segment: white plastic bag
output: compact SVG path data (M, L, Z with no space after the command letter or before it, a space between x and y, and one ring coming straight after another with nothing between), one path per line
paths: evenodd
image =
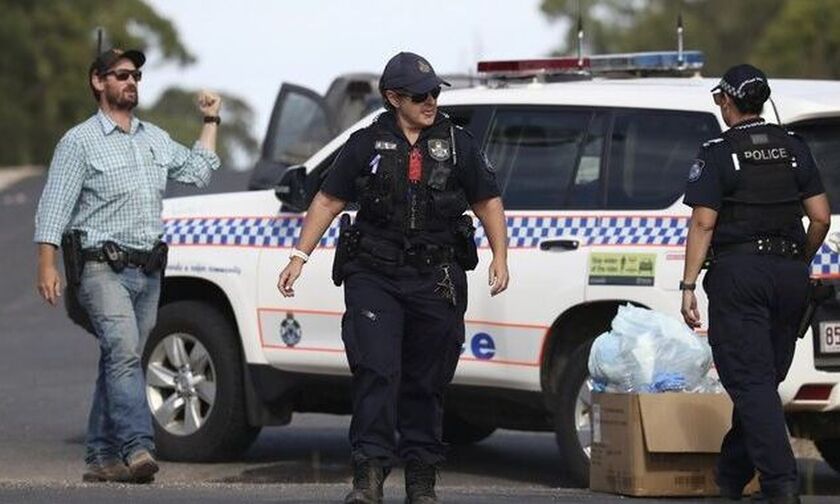
M711 351L707 343L679 320L651 310L626 305L619 307L617 315L612 322L612 330L599 336L593 344L589 360L589 370L598 390L625 392L658 392L668 390L694 390L708 372L711 365Z

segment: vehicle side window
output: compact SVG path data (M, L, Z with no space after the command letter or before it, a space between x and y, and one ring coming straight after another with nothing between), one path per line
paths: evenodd
M819 170L821 179L829 199L833 206L837 205L840 200L840 119L832 118L791 125L791 130L798 134L803 138L810 149Z
M601 138L588 135L588 131L596 115L593 111L553 109L499 109L492 120L485 151L496 172L506 209L518 210L560 209L573 207L589 208L597 204L599 191Z
M640 110L616 112L612 134L609 164L609 179L607 195L607 207L611 209L643 209L666 208L675 202L684 192L688 169L701 144L721 131L713 114L702 113Z

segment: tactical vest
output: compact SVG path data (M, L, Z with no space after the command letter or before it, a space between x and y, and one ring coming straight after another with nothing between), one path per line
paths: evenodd
M775 125L766 125L749 128L732 128L722 135L731 148L735 170L735 190L725 193L718 220L720 224L734 223L745 226L756 234L772 236L782 234L782 230L801 224L802 212L801 201L796 178L797 161L793 153L793 141L785 130Z
M432 125L415 145L422 155L422 174L418 182L409 181L409 164L411 148L403 138L377 120L372 127L375 128L375 155L356 182L359 196L359 209L357 220L387 231L391 235L410 237L418 232L429 232L434 233L452 230L453 222L468 209L467 199L455 176L458 160L452 123L447 118Z

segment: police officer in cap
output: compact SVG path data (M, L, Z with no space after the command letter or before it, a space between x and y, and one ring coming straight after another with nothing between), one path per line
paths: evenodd
M471 208L484 227L493 256L488 272L491 296L506 290L508 282L506 222L494 172L474 139L437 108L437 98L445 81L438 77L427 60L416 54L401 51L388 62L380 79L380 89L386 109L370 126L352 134L308 209L297 247L279 278L278 287L284 296L292 296L294 283L327 228L348 202L359 202L350 260L341 267L345 288L346 312L342 321L342 335L353 379L353 419L349 430L354 469L353 490L346 496L345 503L377 503L382 501L382 486L391 466L401 459L405 464L407 503L437 503L434 489L437 466L445 459L442 438L443 391L454 375L464 337L464 316L467 300L465 270L474 268L476 260L471 219L463 213Z
M777 388L788 372L794 353L797 328L807 302L810 262L824 241L830 222L830 209L814 159L804 142L778 125L768 124L760 117L771 91L764 72L745 63L729 69L711 93L729 130L704 144L690 170L684 202L693 208L687 241L684 277L681 283L683 318L693 328L701 325L694 291L696 281L710 246L712 261L703 283L710 302L708 335L719 376L734 404L732 425L722 444L717 476L722 495L737 500L758 469L763 496L771 503L798 503L797 466L788 440L785 419ZM806 232L802 224L803 211L810 221Z

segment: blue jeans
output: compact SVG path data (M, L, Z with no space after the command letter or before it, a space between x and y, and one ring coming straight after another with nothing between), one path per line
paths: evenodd
M160 274L145 275L139 268L128 267L118 274L105 263L89 262L85 264L78 295L80 304L88 312L100 346L98 374L88 426L85 461L89 464L125 460L134 452L143 449L153 452L154 447L152 419L146 400L144 374L141 365L141 355L144 343L156 321L160 291Z

